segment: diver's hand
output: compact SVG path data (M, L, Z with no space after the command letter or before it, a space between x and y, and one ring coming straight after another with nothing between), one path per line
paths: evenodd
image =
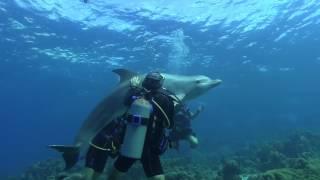
M198 112L202 112L204 109L204 105L200 105L197 110Z
M137 76L136 76L130 79L130 85L134 87L138 87L140 85L141 81L141 79Z

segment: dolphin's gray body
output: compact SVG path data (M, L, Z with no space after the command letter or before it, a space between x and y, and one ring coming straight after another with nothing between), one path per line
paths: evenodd
M117 73L120 77L120 81L119 85L115 88L113 92L100 102L89 115L82 125L75 139L74 145L79 148L83 148L87 146L92 138L107 124L112 120L122 115L126 112L128 108L123 103L126 95L132 83L136 83L139 87L146 74L139 74L123 69L117 69L112 72ZM195 98L203 94L212 88L220 84L222 81L218 79L217 80L213 80L205 76L187 76L167 74L162 74L165 78L163 86L166 89L172 92L182 101L187 101ZM65 152L60 147L54 146L52 147L62 152Z

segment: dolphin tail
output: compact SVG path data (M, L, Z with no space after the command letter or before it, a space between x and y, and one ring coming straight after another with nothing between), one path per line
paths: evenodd
M65 162L65 170L67 170L73 167L77 162L79 158L80 152L80 148L78 146L74 146L58 145L49 145L48 147L53 149L57 151L62 153L63 158Z

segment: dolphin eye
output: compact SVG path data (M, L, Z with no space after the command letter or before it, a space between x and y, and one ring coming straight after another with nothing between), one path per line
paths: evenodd
M198 85L201 81L202 80L196 80L196 82Z

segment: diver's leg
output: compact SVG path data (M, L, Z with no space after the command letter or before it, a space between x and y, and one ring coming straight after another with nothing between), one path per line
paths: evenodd
M163 175L157 175L149 178L147 179L154 180L165 180L165 175L161 174Z
M159 155L154 153L150 148L145 148L143 152L143 154L141 160L143 167L145 173L149 180L165 180L165 177L161 163Z
M91 177L91 180L98 180L101 174L101 173L95 171Z
M97 180L101 174L102 173L98 172L91 168L86 167L82 172L81 174L82 174L84 179L87 180Z
M197 137L193 135L189 135L187 139L189 143L191 148L196 148L198 146L199 142Z
M57 179L68 180L86 180L81 173L75 173L68 175L64 177L57 177Z
M136 160L137 159L134 159L122 156L123 155L119 155L117 159L114 164L114 166L109 176L108 175L108 180L119 180L130 168L133 165Z
M102 174L102 173L107 162L108 156L108 152L102 148L99 148L97 145L91 144L86 155L85 165L85 169L82 172L82 173L86 180L95 180L99 178L100 174Z
M100 173L95 172L93 169L89 168L85 168L77 172L76 172L68 174L61 174L56 177L56 179L71 180L97 180L100 174Z
M110 138L111 136L113 131L117 124L116 121L113 121L108 124L94 137L90 143L90 145L86 155L85 166L86 167L83 171L83 173L82 173L86 180L95 180L99 178L99 177L103 172L105 165L106 165L109 154L111 147L110 147L113 141L114 140Z
M107 180L118 180L124 175L122 174L126 174L125 173L118 170L114 167L113 168L111 171L111 172L108 177Z

